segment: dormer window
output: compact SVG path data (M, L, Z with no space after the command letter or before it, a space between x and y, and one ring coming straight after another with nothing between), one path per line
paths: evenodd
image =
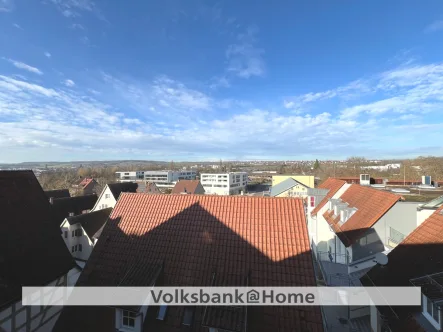
M125 310L123 310L122 313L122 325L125 327L130 328L134 328L135 326L135 324L136 314L133 312Z

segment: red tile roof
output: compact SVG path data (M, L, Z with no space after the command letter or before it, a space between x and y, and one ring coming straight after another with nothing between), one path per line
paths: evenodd
M227 285L237 285L240 280L250 273L249 285L258 286L316 286L302 199L235 196L165 195L123 193L115 207L76 285L118 285L124 277L124 284L143 285L150 283L143 268L164 263L162 286L180 286L212 285L213 272ZM323 331L321 313L318 307L255 307L248 308L248 331ZM183 307L168 307L168 320L161 323L154 318L148 322L152 331L180 331ZM65 313L54 331L78 331L75 315ZM208 331L202 325L204 307L197 307L192 331ZM83 331L93 330L82 326ZM132 268L129 278L127 271Z
M328 193L325 197L314 209L311 213L311 215L313 215L317 214L320 210L337 192L345 183L346 185L346 181L334 178L328 178L328 179L318 186L318 188L323 189L329 189Z
M397 202L402 198L402 197L391 193L374 189L369 187L353 184L341 195L340 199L344 202L348 203L350 207L358 209L343 225L339 225L339 216L334 216L332 211L325 212L323 216L333 229L344 245L348 247L356 241L384 215Z
M389 286L412 286L411 279L418 278L427 275L443 272L443 205L411 233L395 248L388 255L388 263L384 266L377 266L371 269L361 280L364 286L376 286L380 287ZM395 314L402 320L414 313L420 311L420 308L414 307L392 307ZM388 316L393 316L392 311L387 311ZM378 310L387 310L382 307ZM399 329L394 331L401 331Z
M204 193L204 189L199 180L180 180L180 181L176 183L176 184L172 190L172 194L180 194L184 192L191 194L196 194L197 188L198 190L203 192L197 192L197 194L202 194Z

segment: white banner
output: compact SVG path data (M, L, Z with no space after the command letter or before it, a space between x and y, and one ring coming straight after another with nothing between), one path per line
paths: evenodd
M368 306L372 303L376 305L388 306L421 306L421 289L417 287L253 287L117 287L23 287L22 292L22 305L55 306L82 306L86 305L99 306L120 306L169 305L192 306L196 305L215 306L246 306L257 305L302 306Z

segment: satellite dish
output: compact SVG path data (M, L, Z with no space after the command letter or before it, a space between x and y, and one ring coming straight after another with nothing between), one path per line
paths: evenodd
M374 261L378 264L382 265L386 265L388 262L388 256L383 253L380 252L375 255L375 257Z

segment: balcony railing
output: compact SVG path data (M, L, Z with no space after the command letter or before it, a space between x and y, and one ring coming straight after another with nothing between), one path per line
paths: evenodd
M388 244L393 243L394 245L394 246L399 244L404 240L406 236L402 233L391 227L390 228L390 234L388 240Z

